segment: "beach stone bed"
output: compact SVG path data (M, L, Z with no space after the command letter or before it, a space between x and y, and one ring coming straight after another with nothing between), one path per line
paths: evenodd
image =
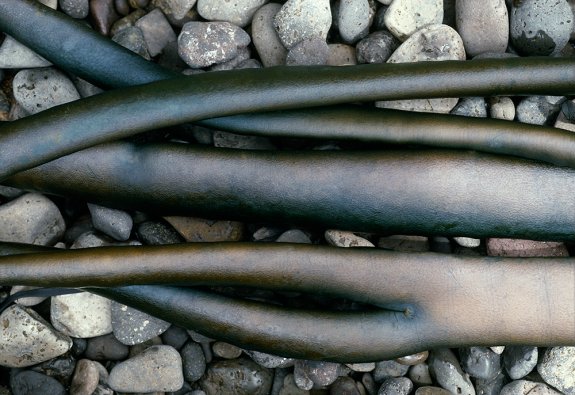
M135 393L195 395L230 394L369 394L575 394L575 347L473 346L457 349L435 349L389 361L354 364L299 360L244 349L177 326L87 292L68 295L23 298L0 313L0 394L122 394ZM233 0L41 0L46 5L90 25L95 30L149 60L185 74L284 65L325 65L342 66L363 63L469 60L476 57L537 56L573 56L574 4L565 0L334 0ZM428 251L457 254L503 256L569 256L573 244L524 240L454 238L353 233L345 229L293 229L278 223L257 224L184 217L159 217L143 212L118 210L68 198L46 195L0 186L0 240L68 248L216 241L283 242L332 245L340 248L367 247L409 252ZM0 121L12 121L63 103L102 92L99 88L61 70L9 36L0 35ZM453 114L461 116L486 117L549 125L575 132L573 105L565 96L513 97L384 101L373 103L379 107ZM171 138L184 142L240 149L346 149L346 143L298 141L239 135L197 127ZM31 287L0 287L0 299ZM344 307L347 301L323 301L336 307Z

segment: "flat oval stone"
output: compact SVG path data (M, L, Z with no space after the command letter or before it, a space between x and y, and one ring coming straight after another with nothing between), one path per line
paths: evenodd
M538 358L538 351L537 347L531 346L507 346L503 353L503 359L505 368L511 379L516 380L522 378L531 372L536 366Z
M287 55L287 51L281 42L277 33L274 27L274 18L281 8L281 4L273 3L269 3L257 10L252 20L251 30L253 42L264 67L276 66L285 64L285 60Z
M302 40L319 37L325 40L332 23L332 18L330 4L329 0L288 0L276 15L274 19L274 26L283 45L288 49L290 49Z
M459 363L452 351L449 349L436 349L431 351L429 359L429 366L431 374L435 377L438 383L444 388L456 394L467 395L475 395L475 390L467 374L463 372Z
M421 387L416 390L415 395L453 395L453 393L442 388L430 386L423 386L425 387Z
M169 392L177 391L183 386L184 382L182 370L182 361L180 355L173 347L164 345L159 345L150 347L141 353L125 361L118 364L111 370L108 381L108 385L115 391L120 392L140 392L147 393L157 391Z
M65 231L65 222L57 206L49 199L41 194L33 193L29 193L0 206L0 240L10 242L26 243L40 245L52 245L58 241L63 235Z
M518 381L513 381L502 388L500 395L560 395L561 393L555 390L543 383L539 383L526 380L516 380Z
M99 382L99 370L95 362L86 359L82 359L77 362L73 377L70 386L70 395L91 395L96 389Z
M293 358L289 358L277 356L261 352L249 350L244 350L244 353L248 355L255 362L259 365L263 367L272 369L275 368L285 368L293 366L295 364L295 360Z
M373 362L369 363L354 363L346 364L346 366L356 372L370 372L374 370L375 368L375 364L376 363Z
M143 244L148 245L175 244L185 242L184 238L170 225L164 222L156 221L147 221L138 225L137 233L139 240L141 240Z
M409 373L409 377L416 386L427 386L433 384L429 371L429 366L425 363L419 363L421 364L414 365L410 368Z
M2 327L0 334L0 365L15 368L31 366L54 358L67 352L72 346L72 340L64 334L57 331L33 310L17 305L11 305L0 316L0 323Z
M51 63L39 55L35 52L14 39L10 36L6 35L5 38L0 47L0 69L10 69L46 67L52 65Z
M381 361L376 363L376 367L373 373L374 380L377 382L383 381L389 378L405 376L409 370L409 366L399 363L394 360L390 360L386 361Z
M394 0L390 5L385 14L384 19L385 24L389 31L400 40L404 41L414 33L427 25L436 24L441 24L443 20L443 0Z
M570 395L575 395L575 347L553 347L547 349L543 357L537 367L537 370L545 382L558 389L565 394Z
M316 361L300 360L301 361L296 361L294 369L294 376L296 384L300 388L310 390L313 388L321 388L332 384L339 376L341 369L341 365L337 363L320 361Z
M254 15L258 9L270 0L235 0L233 3L228 0L198 0L197 5L197 9L202 18L211 21L225 21L241 27L247 26L251 21Z
M56 329L70 336L85 338L94 337L104 335L112 332L111 315L111 304L110 300L87 292L82 292L77 294L63 295L52 297L50 314L52 323Z
M372 33L357 43L356 50L357 59L358 63L385 63L399 46L401 42L389 32L384 30L382 31L377 31Z
M128 345L133 345L142 343L155 337L165 332L169 328L170 323L112 300L111 307L111 319L114 336L122 343Z
M10 379L10 386L12 391L12 395L38 395L42 394L59 395L65 395L66 392L62 384L53 378L38 372L28 370L17 373Z
M230 394L241 395L267 395L271 389L273 377L273 373L269 370L260 366L251 360L243 358L220 361L211 364L206 373L199 382L201 389L208 395ZM234 380L230 380L229 377L234 377Z
M378 391L378 395L408 395L413 389L413 384L411 380L405 377L399 377L395 378L391 378L384 381Z
M183 372L185 380L190 382L194 382L200 379L203 375L206 369L206 358L201 346L197 343L192 341L186 344L181 350L181 354L183 366Z
M234 359L239 357L242 353L242 349L238 347L228 343L220 341L216 341L212 346L213 354L221 358L228 359Z
M368 240L356 235L352 232L336 230L328 230L324 232L324 236L328 244L339 247L375 247L373 243Z
M129 239L133 224L132 217L126 211L101 206L88 203L87 205L90 212L94 228L119 241L125 241Z
M508 42L509 32L509 19L506 5L504 0L484 0L479 2L474 0L458 0L456 3L456 22L457 30L462 38L467 55L473 56L486 52L491 52L502 53L506 51Z
M345 43L352 44L364 37L369 33L369 28L375 14L373 14L368 0L340 0L337 16L337 24L340 35L342 39Z
M189 242L213 242L238 241L243 238L244 230L243 223L235 221L220 221L191 217L168 216L163 218L171 225Z
M85 353L85 357L92 360L111 360L116 361L125 359L129 354L129 348L117 340L112 334L107 334L109 335L100 336L88 339Z
M405 356L397 358L396 361L401 364L409 366L420 364L426 361L429 355L429 351L423 351L418 353Z

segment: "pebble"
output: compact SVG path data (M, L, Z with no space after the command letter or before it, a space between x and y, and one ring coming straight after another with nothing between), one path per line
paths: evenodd
M72 347L72 340L67 336L55 330L33 310L13 304L0 314L0 321L3 325L0 335L0 365L10 367L25 367L49 360L65 353Z
M22 306L31 307L29 306L34 306L41 303L48 298L45 296L33 296L31 297L26 297L18 299L16 303ZM33 290L39 287L27 286L13 286L10 291L10 296L20 292Z
M163 218L180 233L187 242L213 242L240 241L244 235L244 227L243 223L234 221L220 221L191 217L168 216Z
M486 0L479 2L472 0L459 0L455 2L456 10L456 22L457 30L462 38L467 55L473 56L486 52L498 52L502 53L506 51L509 34L509 19L506 5L504 0Z
M114 241L110 238L106 236L92 231L88 231L79 235L73 242L69 249L93 248L96 247L109 246L114 245Z
M201 389L208 395L230 394L241 395L267 395L272 387L273 373L269 370L260 366L249 359L239 358L240 359L219 361L212 363L208 368L206 373L199 382ZM230 377L234 377L234 380L229 380Z
M553 125L558 114L565 99L563 96L529 96L521 101L517 106L516 110L517 120L524 123L540 125Z
M189 14L192 9L196 4L196 0L153 0L152 3L153 6L159 8L170 21L173 24L178 21L184 20Z
M487 110L485 100L483 97L469 97L460 99L456 106L452 109L450 113L454 115L464 116L471 117L479 117L483 118L487 117Z
M363 395L359 387L363 388L363 385L361 383L357 383L352 377L342 376L337 379L329 388L329 395Z
M502 388L500 395L560 395L560 392L554 390L550 387L543 383L534 382L525 380L516 380L518 381L513 381Z
M104 92L104 90L96 86L85 80L78 77L72 77L72 81L75 87L82 98L93 96L100 93Z
M490 349L497 354L502 354L505 349L505 346L491 346Z
M95 362L86 359L82 359L77 362L73 377L70 386L70 395L91 395L96 389L99 383L99 370Z
M391 378L384 381L378 391L378 395L406 395L410 394L413 389L413 384L411 380L405 377L398 377L396 378Z
M155 337L166 331L170 325L170 323L154 317L135 309L114 301L111 301L111 320L114 336L122 343L128 345L133 345L142 343Z
M135 26L136 21L146 14L145 10L138 9L133 12L115 22L111 29L111 35L116 35L124 29L126 28Z
M285 243L292 243L311 244L311 240L307 234L300 230L296 229L292 229L282 233L276 240L276 242Z
M65 222L58 208L51 200L40 194L34 193L28 193L0 206L0 241L15 242L33 244L46 246L55 244L63 235L65 231Z
M501 370L500 356L486 347L467 347L458 349L462 368L472 377L480 379L490 379L496 376Z
M40 68L38 69L25 69L18 72L14 78L12 85L15 99L22 108L30 114L35 114L55 106L80 99L80 96L71 80L63 73L53 68Z
M238 347L228 343L220 341L216 341L212 346L213 354L218 357L226 359L234 359L239 357L242 353L242 349Z
M374 370L375 370L375 362L370 362L372 363L356 363L346 364L346 366L356 372L370 372Z
M490 114L489 114L491 118L500 119L511 121L515 119L515 105L511 98L507 97L491 97L489 107Z
M537 347L527 346L507 346L503 354L503 359L505 368L510 378L516 380L524 377L534 369L537 363L538 355L538 351Z
M286 375L283 379L282 385L277 395L309 395L311 391L305 390L300 388L296 386L294 375L290 373Z
M182 348L181 353L183 368L184 379L189 382L194 382L200 379L203 375L206 369L206 361L204 353L201 346L198 343L191 341Z
M328 44L328 48L329 52L326 64L332 66L336 66L353 65L357 64L356 51L354 47L349 45L341 44Z
M475 395L475 390L467 374L463 372L458 361L453 353L450 349L436 349L431 351L428 362L431 375L434 377L439 385L452 393L464 395Z
M400 41L389 32L385 30L377 31L370 34L357 43L356 48L356 54L358 63L386 63L393 53L400 46Z
M135 22L135 26L141 29L146 43L149 55L153 57L159 55L169 43L174 42L177 40L176 34L161 10L156 8L140 18Z
M111 304L110 300L87 292L83 292L74 294L54 296L51 300L50 318L53 325L56 329L70 336L86 338L104 335L112 332L111 315Z
M559 113L555 122L554 127L570 131L575 132L575 100L567 100L562 104L561 109Z
M90 15L93 27L100 33L105 36L109 36L112 25L121 17L115 10L114 0L90 0Z
M313 388L321 388L332 384L339 377L340 369L340 364L331 362L302 360L296 360L294 368L294 378L297 386L302 389L309 390Z
M288 50L304 39L321 38L325 40L332 23L332 16L329 0L287 0L283 5L274 18L274 26L283 45Z
M378 241L378 247L385 249L403 252L424 252L429 250L429 238L422 236L396 235L391 236L381 237Z
M243 350L251 359L259 365L263 367L272 369L275 368L285 368L293 366L295 364L295 360L293 358L289 358L277 356L261 352L249 350Z
M36 371L47 375L53 377L62 382L69 382L71 379L75 369L77 361L74 357L67 353L63 355L44 362L31 368L31 369Z
M251 136L243 135L220 131L215 131L213 134L213 144L215 147L239 149L252 150L271 150L275 149L269 138L260 136Z
M390 5L385 14L384 19L385 25L391 33L401 41L407 40L411 35L425 26L433 24L441 24L443 20L443 0L394 0Z
M337 16L337 24L340 35L344 43L352 44L363 38L369 33L369 29L374 16L368 0L340 0Z
M256 49L264 67L276 66L285 64L285 60L287 55L287 51L281 42L277 33L274 27L274 18L281 8L281 4L273 3L269 3L258 9L253 18L251 28L252 37L253 43Z
M270 0L234 0L234 2L230 2L229 0L198 0L197 5L197 9L201 17L209 21L222 21L229 22L240 27L245 27L250 23L254 15L258 9Z
M90 212L92 221L94 228L119 241L126 241L130 236L133 224L132 217L126 212L122 210L114 209L88 203L87 205Z
M226 62L220 63L214 65L209 68L210 71L214 71L231 70L237 68L241 64L246 61L250 59L251 53L250 48L244 47L239 49L236 57ZM260 138L265 140L265 137L253 136L241 136L246 138L255 137L256 139ZM214 134L218 133L217 130Z
M57 9L58 4L58 0L39 0L37 1L53 9Z
M429 355L429 351L424 351L418 353L396 358L396 362L397 362L404 365L411 366L415 365L420 364L426 361Z
M130 11L130 6L128 0L115 0L115 8L118 13L123 16L129 15Z
M39 395L43 394L58 395L64 395L67 393L63 385L55 379L40 373L34 371L26 370L15 374L10 380L10 387L13 395Z
M569 3L565 0L523 0L513 2L510 13L510 34L512 43L515 49L523 55L545 56L560 53L567 43L574 26L574 17Z
M138 225L137 231L136 232L139 240L141 240L143 244L150 245L176 244L185 242L185 239L170 225L162 221L147 221Z
M51 65L51 63L27 47L17 41L10 36L6 35L0 47L0 69L10 69L46 67Z
M327 230L324 232L324 236L328 244L339 247L375 247L373 243L366 239L356 235L352 232L336 230Z
M547 349L537 367L538 372L546 383L556 388L567 395L575 395L575 347L552 347Z
M471 238L467 237L454 237L454 241L459 245L466 248L475 248L479 247L481 243L480 239Z
M201 68L228 61L236 57L240 48L247 47L251 40L249 35L239 27L227 22L188 22L183 27L178 39L178 52L181 58L192 68Z
M161 334L161 337L163 344L169 345L173 347L178 350L182 348L187 341L189 340L189 336L186 330L180 327L175 325L171 325L165 332Z
M476 393L482 395L499 395L504 385L508 382L508 378L501 372L494 377L489 379L475 379L475 385Z
M125 359L129 354L129 347L119 342L112 334L106 335L88 339L85 353L85 357L91 360L109 360L116 361Z
M453 60L465 60L466 58L464 47L460 36L454 29L446 25L436 24L427 26L418 31L412 35L396 49L387 62L394 63ZM401 100L389 101L379 101L375 103L377 107L387 108L411 111L442 113L449 113L458 102L458 98L436 98L432 99Z
M429 372L429 366L425 363L421 363L410 367L408 376L416 386L424 386L431 385L432 381L431 376Z
M516 257L565 257L569 256L567 249L564 243L560 242L555 242L539 241L515 239L488 238L486 242L487 252L489 256Z
M326 65L329 55L329 48L324 38L306 38L293 46L288 52L286 59L286 65Z
M394 360L390 360L386 361L381 361L376 363L376 367L373 373L374 380L377 382L381 382L387 379L395 377L401 377L406 375L409 369L409 366L399 363Z
M162 345L162 341L160 337L156 336L141 343L136 344L130 347L130 351L128 357L128 358L132 358L140 354L150 347L155 346Z
M135 53L148 60L151 59L145 39L143 33L141 29L135 26L130 26L123 29L117 33L113 35L112 40Z
M415 395L453 395L453 393L442 388L430 386L423 386L425 387L421 387L416 390Z
M173 347L164 345L160 345L150 347L141 353L133 357L114 366L110 372L108 384L112 390L119 392L147 392L162 391L166 392L173 391L177 391L184 385L184 379L182 371L182 361L180 355Z
M61 10L68 15L73 18L79 19L83 19L87 17L89 12L89 0L59 0L59 5Z

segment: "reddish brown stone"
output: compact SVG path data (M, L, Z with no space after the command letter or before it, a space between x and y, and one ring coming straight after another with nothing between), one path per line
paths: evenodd
M120 17L115 8L114 0L90 0L90 14L93 27L99 32L104 35L108 36L110 32L112 26Z
M568 256L568 252L566 246L561 242L536 241L530 240L495 238L487 239L487 254L490 256L513 257L559 257Z

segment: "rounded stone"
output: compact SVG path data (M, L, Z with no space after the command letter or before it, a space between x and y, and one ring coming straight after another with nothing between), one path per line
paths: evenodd
M491 118L507 120L512 121L515 117L515 105L512 100L508 97L493 97L489 99L490 101L490 116Z
M13 395L33 395L38 394L63 395L67 394L62 384L55 379L46 375L30 370L17 373L10 379L10 385Z
M294 378L297 386L302 389L310 390L313 388L319 388L327 386L333 383L338 378L340 371L340 364L331 362L300 360L296 360L294 368Z
M547 349L537 367L537 370L545 382L558 389L565 394L570 395L575 395L575 347L553 347Z
M560 395L561 393L555 390L543 383L534 382L525 380L516 380L518 381L513 381L502 388L500 395Z
M561 108L562 103L565 101L565 97L561 96L529 96L521 101L517 106L516 111L517 120L520 122L539 125L552 125L554 122Z
M57 206L49 199L41 194L33 193L28 193L0 206L0 241L26 243L40 245L53 245L64 235L65 229L65 222Z
M161 10L156 8L140 18L135 22L135 26L139 28L142 32L145 40L149 55L153 57L160 54L169 44L175 42L177 38L175 33L169 22Z
M474 0L459 0L455 2L456 8L456 22L457 30L461 36L464 44L467 55L473 56L486 52L506 52L509 33L509 19L506 5L504 0L485 0L478 2Z
M368 0L340 0L337 16L337 24L340 35L344 43L353 44L368 34L370 25L373 18L373 14Z
M239 27L227 22L188 22L183 27L178 39L178 52L181 58L192 68L201 68L228 61L236 57L240 48L247 47L251 40L249 35Z
M330 385L329 390L329 395L362 395L362 393L358 387L359 386L363 387L362 383L357 383L353 378L345 376L340 376L334 383Z
M73 18L79 19L83 19L87 17L89 12L89 0L59 0L59 5L61 10L68 15Z
M431 374L442 387L455 394L468 395L475 395L475 391L468 374L464 373L456 357L450 349L436 349L431 352L428 362Z
M90 6L90 16L92 24L97 31L103 35L107 36L110 34L110 30L112 26L121 16L116 12L114 2L116 0L92 0L89 2Z
M483 118L487 117L487 110L485 100L483 97L467 97L459 100L456 106L451 110L450 114L469 117L479 117Z
M87 292L83 292L74 294L54 296L51 300L50 318L54 327L63 333L73 337L89 338L104 335L112 332L111 317L111 304L110 300Z
M274 18L274 26L282 43L286 49L290 49L302 40L319 37L325 40L332 23L332 18L330 4L329 0L288 0L281 8Z
M378 395L406 395L410 394L413 389L413 384L411 380L405 377L399 377L395 378L390 378L384 381L380 387L378 391Z
M178 350L182 348L187 341L189 340L189 336L186 330L180 327L175 325L171 325L161 336L163 344L169 345L173 347Z
M476 393L483 395L499 395L503 387L508 381L507 377L504 373L500 372L496 376L489 379L475 379L475 385Z
M158 391L169 392L177 391L184 385L184 379L182 371L182 361L180 355L173 347L164 345L160 345L150 347L141 353L133 357L114 366L109 375L108 384L114 391L121 392L145 392L143 393Z
M111 319L114 336L122 343L128 345L133 345L142 343L155 337L165 332L169 328L170 323L135 309L114 301L111 301Z
M560 53L567 43L574 26L574 16L569 3L565 0L524 0L512 2L510 21L510 34L512 43L515 49L523 55L544 56Z
M307 234L302 231L298 229L292 229L282 233L276 240L276 242L285 243L292 243L311 244L311 240Z
M385 63L391 56L400 44L400 41L387 31L383 30L381 31L377 31L370 34L365 38L358 42L356 46L356 54L358 63Z
M353 65L357 64L356 51L354 47L349 45L341 44L328 44L329 54L328 53L327 65L334 66L338 66Z
M137 231L136 232L139 239L143 244L148 245L177 244L185 242L184 238L171 226L165 222L155 221L147 221L138 225Z
M505 368L511 379L516 380L524 377L534 369L537 363L538 357L538 351L537 347L531 346L507 346L503 353L503 359Z
M258 365L249 359L241 358L240 359L219 361L211 364L208 368L206 373L199 382L201 389L208 395L230 394L241 395L267 395L272 387L273 373L269 370ZM234 380L230 380L229 377L234 377Z
M375 364L376 363L373 362L369 363L356 363L346 364L346 366L356 372L370 372L374 370L375 368Z
M220 341L213 342L212 348L214 355L226 359L234 359L239 357L242 353L242 349L238 347L228 343Z
M187 242L214 242L239 241L243 238L244 232L244 227L243 223L235 221L217 221L199 218L191 217L168 216L163 218L184 237Z
M385 14L384 19L385 25L392 34L400 40L404 41L414 33L425 26L433 24L441 24L443 20L443 0L394 0L390 5Z
M116 361L125 359L129 354L129 348L120 342L112 334L106 335L88 339L85 353L85 357L91 360L109 360Z
M373 243L366 239L362 237L358 236L351 232L346 231L334 230L327 230L324 232L324 236L328 244L339 247L375 247Z
M203 375L206 369L206 362L205 355L200 344L193 342L188 343L182 348L181 352L183 368L184 379L189 382L194 382L200 379Z
M395 377L401 377L406 375L409 369L409 366L399 363L394 360L390 360L386 361L381 361L376 363L376 367L373 373L374 380L377 382L381 382L387 379Z
M427 386L433 384L430 373L428 365L425 363L421 363L413 366L409 370L409 377L416 386Z
M14 39L10 36L6 35L0 47L0 69L12 69L44 67L51 66L51 63L30 49Z
M228 0L198 0L197 5L197 9L200 15L205 19L209 21L225 21L241 27L247 26L251 21L255 13L258 9L270 0L235 0L231 2Z
M255 14L252 20L251 30L253 42L262 63L266 67L281 65L285 64L285 60L287 55L287 51L281 42L277 33L274 27L274 18L281 8L282 4L273 3L269 3L260 8Z
M74 101L80 99L80 96L71 80L63 73L53 68L39 68L37 69L27 69L19 71L14 78L12 83L13 87L14 98L25 111L31 114L35 114L55 106Z
M397 358L396 361L401 364L409 366L420 364L426 361L429 355L429 351L423 351L418 353L405 356Z
M288 52L286 59L286 65L325 65L327 62L329 54L329 48L324 38L309 38L301 41L292 47Z
M119 241L125 241L129 239L133 224L132 217L126 212L122 210L114 209L88 203L88 208L90 212L94 228Z
M482 379L490 379L496 376L501 369L500 356L486 347L466 347L459 350L462 368L472 377Z
M289 358L277 356L261 352L249 350L244 350L244 353L248 355L255 362L259 365L263 367L272 369L275 368L285 368L293 366L295 364L295 360L293 358Z
M90 395L95 391L99 381L99 370L95 362L86 359L82 359L77 362L76 366L70 387L70 395Z

